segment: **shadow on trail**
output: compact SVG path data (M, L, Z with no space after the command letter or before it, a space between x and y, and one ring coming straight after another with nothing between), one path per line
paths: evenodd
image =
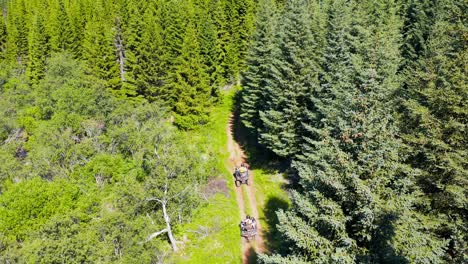
M239 92L235 94L233 107L232 134L234 139L244 151L246 157L246 161L251 169L258 169L263 171L268 174L273 174L280 173L284 174L290 183L282 186L284 189L291 187L291 183L295 182L294 173L290 171L290 161L280 157L257 142L257 135L243 125L240 119L240 111L239 107L241 94ZM289 246L284 243L284 239L276 227L279 223L276 212L281 209L285 210L289 207L288 202L282 198L274 196L266 197L264 212L265 221L270 226L270 230L264 230L265 245L268 252L281 254L288 251ZM258 256L254 249L250 248L247 256L247 263L258 263Z
M249 264L254 264L258 263L258 255L254 248L250 247L248 251L247 253L246 251L246 263Z
M257 135L243 125L240 119L240 110L238 106L240 105L240 98L241 94L238 92L234 97L234 102L232 110L233 114L234 114L232 132L234 139L241 147L244 151L249 165L252 169L261 169L270 174L276 172L285 173L291 164L287 159L281 158L257 142Z
M265 230L264 234L266 247L272 252L278 253L282 253L288 251L288 246L283 242L285 241L280 232L276 228L279 222L276 212L281 209L285 210L289 208L289 205L284 199L276 197L271 197L267 199L264 212L265 216L265 220L271 228L270 230Z

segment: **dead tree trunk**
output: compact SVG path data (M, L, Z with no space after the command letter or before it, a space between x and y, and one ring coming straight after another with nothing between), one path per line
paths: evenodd
M169 239L174 252L176 252L178 249L176 241L172 233L172 229L169 215L167 213L166 206L166 202L163 202L162 205L163 213L166 224L166 227Z
M114 40L117 51L119 66L120 71L120 75L122 82L126 82L125 73L125 54L122 36L122 31L119 17L115 18L115 23L117 32Z

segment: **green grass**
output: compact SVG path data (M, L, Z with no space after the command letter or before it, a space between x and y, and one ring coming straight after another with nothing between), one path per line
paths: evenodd
M276 210L281 209L288 209L290 202L287 193L284 188L285 182L283 175L275 171L275 172L266 171L262 169L254 169L253 172L255 176L256 197L260 221L263 231L265 244L268 250L273 251L281 250L282 246L278 231L276 229L276 225L278 222L276 215Z
M227 188L227 195L219 193L209 199L205 206L196 209L191 222L179 228L178 240L183 241L180 252L173 257L170 262L177 263L242 263L241 240L238 226L240 215L236 200L232 175L228 169L230 165L228 159L226 127L231 113L234 100L235 92L226 92L222 103L212 109L211 123L197 130L186 132L187 142L205 148L209 154L215 156L215 162L214 166L217 173L216 178L226 180ZM277 223L276 212L278 208L286 208L290 205L287 193L283 188L285 182L283 176L275 171L262 169L256 167L268 167L264 163L263 166L256 166L253 170L255 181L257 208L264 234L264 240L268 249L275 251L281 248L279 235L275 227ZM246 187L242 184L245 210L247 214L252 214ZM256 155L263 155L257 151Z
M178 233L185 237L178 237L179 240L183 240L183 246L179 253L173 257L172 262L179 263L241 263L241 248L238 224L240 217L238 207L236 203L234 188L232 182L232 177L229 171L227 161L229 157L227 150L227 141L226 128L230 115L233 99L232 100L233 92L225 94L223 102L212 109L211 119L211 123L195 131L187 132L187 139L190 144L196 144L207 149L208 154L215 156L216 163L214 167L218 175L210 175L227 181L228 195L219 193L209 199L206 205L199 208L195 211L192 221L182 227Z

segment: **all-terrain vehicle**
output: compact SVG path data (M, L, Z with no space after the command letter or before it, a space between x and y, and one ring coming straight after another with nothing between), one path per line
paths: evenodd
M241 236L245 238L248 242L254 239L257 234L257 223L255 219L256 218L250 217L252 216L247 215L246 219L242 220L240 224Z
M247 167L246 164L242 163L241 166L236 168L234 174L233 174L235 178L235 183L236 187L238 187L242 184L246 184L249 185L249 172Z

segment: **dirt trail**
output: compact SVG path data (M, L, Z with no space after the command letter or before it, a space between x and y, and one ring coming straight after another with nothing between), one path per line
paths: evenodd
M259 217L255 195L254 175L251 171L250 178L249 177L250 186L243 185L242 187L235 187L236 198L242 220L246 217L245 203L244 199L243 190L245 189L251 211L251 216L258 220L259 220ZM234 140L233 133L233 128L234 116L232 114L227 127L228 143L228 150L230 154L229 158L230 166L229 170L232 174L234 168L244 162L248 163L245 155L238 143ZM258 230L257 235L254 241L248 243L243 239L241 247L242 247L243 257L243 263L247 264L252 250L254 250L257 254L265 251L260 221L257 221L257 226ZM234 184L234 179L231 183Z

